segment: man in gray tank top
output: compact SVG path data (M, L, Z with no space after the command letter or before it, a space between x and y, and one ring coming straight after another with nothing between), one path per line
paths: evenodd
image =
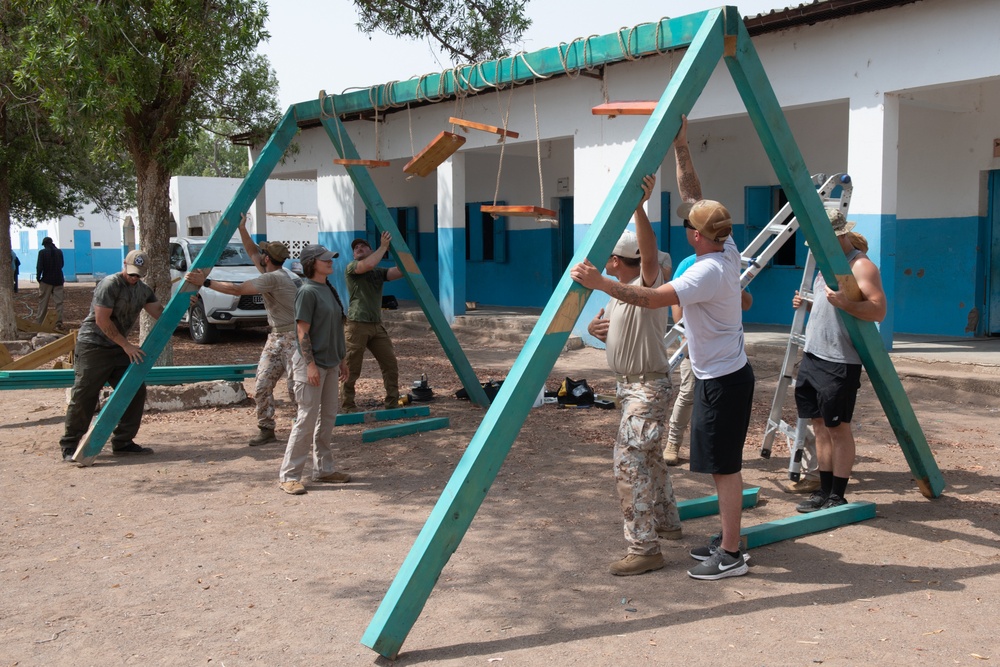
M798 417L810 419L815 432L820 481L820 489L796 507L799 512L810 512L846 504L845 493L855 458L855 441L850 425L860 383L861 360L847 332L840 311L863 321L880 322L886 314L886 299L878 269L864 253L868 245L862 236L851 231L854 226L839 209L827 209L829 220L851 268L851 275L838 277L838 290L832 290L818 272L815 280L809 320L807 324L803 358L800 363L795 390ZM793 307L798 308L803 301L797 291L793 299Z

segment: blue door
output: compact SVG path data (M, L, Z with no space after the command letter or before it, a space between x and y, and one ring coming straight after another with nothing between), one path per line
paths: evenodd
M988 267L986 273L988 277L987 286L988 325L987 330L988 335L1000 335L1000 169L989 172L989 194L988 203L987 238L991 240L987 254Z
M93 275L93 260L91 244L91 232L88 230L74 230L74 247L75 269L75 274Z

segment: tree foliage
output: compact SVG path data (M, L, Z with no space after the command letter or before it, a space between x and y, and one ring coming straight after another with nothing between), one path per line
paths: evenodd
M153 262L148 280L162 302L170 298L168 243L170 227L169 178L195 148L198 129L219 120L230 122L248 131L269 134L278 118L275 77L266 58L256 53L257 45L269 36L265 29L267 12L264 0L110 0L83 3L78 0L20 0L40 13L29 29L30 42L16 77L41 89L41 100L55 128L85 133L94 151L106 156L128 155L136 181L139 238ZM144 333L151 326L144 320Z
M244 178L249 170L247 147L233 144L230 138L239 131L234 123L226 121L217 121L199 129L192 141L192 148L180 166L173 173L179 176L223 177Z
M392 36L420 39L428 37L438 42L454 61L477 62L482 60L499 58L507 54L507 45L516 42L531 23L525 14L526 0L354 0L359 13L359 29L367 34L380 30Z

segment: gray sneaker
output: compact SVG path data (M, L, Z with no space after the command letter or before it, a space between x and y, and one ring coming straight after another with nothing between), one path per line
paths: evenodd
M711 557L688 570L688 575L693 578L704 580L713 580L744 575L749 571L745 556L742 552L736 557L730 556L724 549L718 548L713 552Z
M800 503L796 506L796 510L801 513L810 513L819 510L827 501L829 495L824 493L820 490L812 493L808 499Z
M704 561L710 559L715 552L721 547L721 534L712 537L710 541L707 545L693 548L689 551L689 555L695 560ZM744 545L741 538L738 544L738 548L744 556L745 561L749 561L751 556L744 551Z

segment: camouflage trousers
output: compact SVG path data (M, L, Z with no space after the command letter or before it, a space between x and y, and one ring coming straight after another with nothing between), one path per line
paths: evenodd
M671 388L670 378L664 378L656 381L617 384L617 396L621 403L622 415L614 451L614 476L624 518L624 536L628 544L628 553L650 555L661 552L656 529L671 530L682 527L667 466L662 456L661 439L667 417Z
M287 383L290 400L294 403L294 383L292 379L292 356L296 348L296 336L294 331L282 333L269 333L258 364L255 389L256 415L259 429L275 429L275 410L274 389L279 379L287 373L288 377Z

